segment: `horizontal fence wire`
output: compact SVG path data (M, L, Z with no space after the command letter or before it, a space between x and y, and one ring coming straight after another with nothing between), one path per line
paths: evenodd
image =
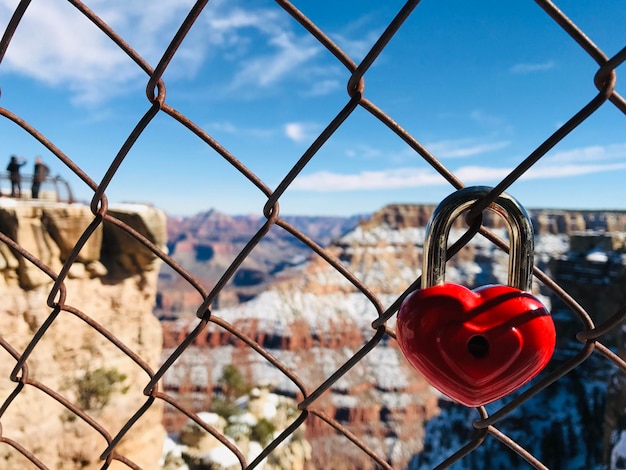
M419 278L389 307L330 252L280 216L279 203L284 193L330 138L357 109L365 110L383 126L389 129L456 189L464 188L464 183L408 131L366 97L365 77L369 69L409 16L418 14L418 1L408 1L400 9L362 61L357 63L311 20L289 1L275 0L279 7L296 21L350 72L345 104L273 189L201 127L168 103L164 78L165 71L204 10L212 7L207 0L198 1L192 6L155 69L99 16L78 0L67 0L116 44L146 75L146 111L130 131L100 181L96 181L35 127L8 109L0 106L0 115L19 126L47 149L94 192L90 205L93 217L57 273L5 233L0 233L0 241L50 278L53 285L47 300L49 315L22 352L0 336L0 345L15 362L10 378L15 384L14 390L0 406L0 422L20 395L30 388L38 389L85 423L104 439L101 457L104 469L115 461L133 469L139 467L120 452L120 443L147 411L157 403L172 406L216 438L235 455L242 468L255 468L310 417L314 417L330 426L381 468L391 468L385 457L370 447L340 422L324 413L317 405L320 397L369 354L385 338L395 339L395 332L386 325L396 313L402 300L419 285ZM237 256L212 289L208 291L165 252L124 222L109 213L107 191L122 163L139 138L159 115L167 115L196 136L266 196L263 212L267 220ZM377 313L369 340L348 360L315 388L309 388L298 374L246 333L212 312L211 307L221 292L253 250L274 226L281 227L306 245L366 297ZM198 323L156 370L95 319L67 303L70 294L66 287L70 269L98 228L106 222L113 224L149 250L185 280L203 299L197 310ZM283 374L298 390L298 417L251 462L230 440L191 409L168 394L162 385L164 376L177 360L210 325L223 328ZM146 373L149 379L143 391L146 399L119 430L109 430L78 405L67 399L62 391L49 388L29 373L29 358L35 353L42 338L61 316L74 316L90 327ZM483 198L474 203L467 218L472 228L448 251L450 257L476 234L485 237L502 250L508 251L508 245L480 223L482 212L571 132L602 107L613 107L626 115L626 100L616 91L617 69L626 59L626 47L610 58L552 2L537 0L537 4L597 65L596 75L590 78L598 93L525 158ZM624 322L626 306L622 307L601 324L596 324L589 313L546 273L535 267L533 275L578 317L583 328L577 335L581 347L575 354L500 408L489 413L484 407L478 407L478 418L469 424L476 430L473 439L440 464L440 468L446 468L481 446L487 436L492 436L536 468L548 468L498 427L499 422L535 395L573 371L592 354L601 356L626 372L626 363L601 342L602 336ZM0 42L0 64L31 2L23 0L17 5ZM11 447L38 468L48 468L33 451L3 435L0 427L0 444Z

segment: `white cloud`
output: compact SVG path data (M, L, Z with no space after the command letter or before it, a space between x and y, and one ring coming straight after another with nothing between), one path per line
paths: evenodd
M296 179L291 187L293 189L315 191L345 191L386 189L438 184L441 177L433 172L411 168L404 169L373 171L366 171L356 174L341 174L329 172L321 172L300 176Z
M379 158L383 156L383 152L379 149L375 147L367 145L361 144L355 147L350 149L346 151L346 155L350 158L357 158L369 160Z
M398 188L445 185L450 184L441 176L432 170L411 168L402 168L374 171L365 171L355 174L342 174L330 172L320 172L299 176L290 188L296 190L317 191L387 190ZM527 180L534 179L553 179L626 169L626 163L617 163L601 165L563 165L540 167L529 170L522 178ZM458 169L454 172L457 177L466 184L477 184L502 180L513 168L496 168L476 166L466 166Z
M28 76L52 86L66 87L73 93L75 102L92 104L101 102L112 96L127 92L129 84L136 78L135 88L145 86L148 77L143 70L105 34L74 7L66 2L32 2L27 9L9 45L3 64L3 71ZM154 67L192 4L191 0L164 0L156 10L150 0L139 0L132 2L121 0L94 0L88 6L99 16L135 50ZM15 2L10 0L0 0L0 24L7 24L15 8ZM181 63L197 66L202 56L183 46L178 57Z
M96 94L107 94L112 87L94 87L95 83L103 82L102 78L111 79L116 85L127 80L140 72L122 52L103 34L68 4L49 2L33 2L27 10L8 48L3 65L4 70L32 77L53 86L65 84L75 92L79 101L96 101ZM6 23L13 10L9 5L15 3L4 0L0 7L0 21Z
M545 157L544 160L551 163L564 163L587 162L592 162L622 159L626 159L626 143L621 143L602 146L601 145L582 147L564 151L560 151Z
M232 44L238 42L237 32L242 29L247 28L252 28L264 31L269 34L275 34L277 30L276 23L279 19L277 12L269 10L256 10L236 8L224 11L221 7L225 2L213 2L210 8L206 10L207 14L207 18L206 22L209 27L209 36L212 42L216 44Z
M495 115L480 109L472 111L469 116L472 121L483 127L500 133L505 132L503 133L511 134L513 130L511 126L503 116Z
M146 73L110 39L68 2L31 2L17 29L2 63L2 71L28 76L52 86L65 87L73 93L75 102L88 103L100 103L113 96L143 87L147 81ZM287 15L276 9L243 9L224 1L214 0L208 5L179 49L167 72L170 79L195 74L204 61L218 53L234 63L236 68L235 76L225 79L234 90L243 87L263 87L277 82L314 57L322 48L305 31L296 36ZM154 67L157 63L193 4L193 0L162 0L156 9L150 0L93 0L88 6L115 30L122 38ZM6 25L16 6L15 0L0 0L0 25ZM329 82L320 84L315 93L326 93L334 85ZM267 48L267 53L253 56L259 47Z
M458 140L454 140L440 141L426 144L426 148L437 157L442 158L463 158L503 149L511 144L507 141L485 142L478 142L474 139L462 139Z
M509 72L513 74L525 74L544 71L552 69L555 67L555 63L552 60L540 63L520 63L516 64L509 68Z
M339 80L329 79L323 79L314 82L309 90L304 93L305 96L309 96L314 97L327 95L341 88L342 84Z
M208 123L205 127L212 132L230 134L236 134L240 136L251 136L259 138L270 138L276 135L277 133L276 129L252 127L241 127L236 125L229 121L217 121Z
M237 89L247 85L254 85L264 87L275 83L319 53L322 49L310 37L297 38L286 32L281 33L269 39L269 44L276 50L271 54L246 59L238 73L234 77L231 88Z
M364 58L379 38L381 33L378 31L370 31L361 35L357 36L357 39L353 39L342 34L332 34L333 39L343 51L351 57L357 63Z
M311 140L316 129L317 129L317 125L312 123L298 122L291 122L284 125L284 132L287 137L292 140L296 142L301 142L307 140Z
M537 167L530 170L521 178L524 179L539 179L562 178L572 176L578 176L597 173L615 171L620 171L626 169L626 163L614 163L612 164L582 165L573 164L541 167Z
M215 131L233 134L240 132L240 130L232 122L228 121L224 121L220 122L213 122L207 125L210 130Z

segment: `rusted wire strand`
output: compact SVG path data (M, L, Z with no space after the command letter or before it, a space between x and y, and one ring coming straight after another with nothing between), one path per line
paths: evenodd
M122 453L120 443L136 426L138 421L159 401L196 423L233 454L242 468L255 468L273 455L277 448L308 422L316 420L333 432L344 435L346 444L353 446L380 468L392 469L386 458L371 448L343 423L322 411L319 400L346 374L369 355L383 339L395 339L395 332L388 325L406 296L420 287L420 277L387 306L375 292L332 253L279 215L280 200L300 174L359 107L388 129L454 189L462 189L465 184L424 145L389 114L366 96L365 81L368 72L411 15L419 14L419 0L409 0L402 5L359 64L333 41L331 37L288 0L277 0L275 8L295 21L330 54L345 73L347 100L337 104L336 114L302 154L294 157L294 162L274 190L205 130L167 102L165 77L168 68L196 23L212 6L208 0L198 0L193 3L154 68L101 17L79 0L67 1L97 28L145 74L148 108L129 132L124 142L117 150L99 183L30 123L11 110L0 106L0 116L44 146L93 193L90 206L94 217L80 235L58 272L24 248L15 237L0 232L0 241L23 262L38 269L50 279L51 286L46 302L49 314L34 331L25 346L17 348L4 336L0 336L0 349L7 352L11 371L8 377L15 385L0 402L0 445L10 447L37 468L48 469L35 449L29 449L4 433L2 421L25 390L35 390L46 395L103 437L105 443L99 451L103 470L116 462L132 469L141 469L132 459ZM130 152L156 118L166 117L192 134L260 192L264 223L235 257L210 290L147 237L109 212L107 190L123 168ZM377 314L371 323L372 329L349 359L313 386L260 343L237 321L231 322L211 310L214 302L251 254L275 226L286 231L349 283L350 289L363 295ZM195 322L156 370L142 357L88 313L66 303L71 268L78 260L81 251L106 223L135 240L167 266L200 296ZM198 413L167 392L162 382L165 376L208 328L215 328L229 335L277 371L297 389L298 415L249 463L242 450L221 432L201 419ZM143 370L147 381L141 384L145 398L119 429L110 430L62 393L30 376L29 365L43 338L53 325L66 315L71 315ZM540 459L495 426L526 402L570 373L594 354L626 374L626 362L601 341L625 323L626 305L596 326L596 312L588 311L568 292L546 273L535 266L533 272L536 279L561 302L579 324L576 354L549 368L518 394L505 400L489 415L484 407L477 408L478 419L467 423L473 430L472 438L435 468L448 468L478 448L491 436L535 468L547 469ZM508 244L482 225L482 213L500 194L525 175L566 137L608 102L626 115L626 102L616 89L617 70L626 60L626 47L609 57L561 10L550 0L535 0L539 7L599 66L592 80L597 94L534 149L486 196L472 206L466 218L470 228L446 251L449 259L479 234L505 253L509 250ZM0 66L22 21L29 13L30 0L22 0L15 7L0 41Z

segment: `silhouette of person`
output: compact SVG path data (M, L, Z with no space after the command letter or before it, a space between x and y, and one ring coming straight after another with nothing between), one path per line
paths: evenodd
M37 155L35 162L32 181L31 194L33 199L37 199L39 196L39 192L41 183L45 181L49 173L49 169L42 161L41 157Z
M12 155L9 163L7 167L7 170L9 173L11 184L11 197L21 197L21 181L20 168L26 164L26 159Z

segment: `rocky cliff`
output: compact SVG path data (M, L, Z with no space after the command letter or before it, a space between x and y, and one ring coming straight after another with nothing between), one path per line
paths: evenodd
M0 333L3 346L0 364L0 400L9 406L0 415L2 438L15 441L51 469L94 469L103 467L99 457L107 445L102 435L44 391L48 387L82 409L113 437L123 425L147 400L142 391L148 380L147 373L77 315L63 308L57 317L45 303L52 286L52 279L19 254L0 241ZM105 223L100 225L81 251L65 282L67 294L64 304L98 323L146 361L154 369L158 368L162 343L161 326L152 313L155 301L157 277L160 261L141 245L114 226ZM40 202L17 202L0 198L0 231L45 264L51 272L58 273L76 242L93 218L88 206ZM134 427L116 450L142 468L156 468L163 446L162 408L157 401ZM145 206L122 206L108 209L110 214L125 222L163 248L166 242L165 217L162 212ZM10 398L17 385L9 379L16 360L9 354L6 343L21 355L34 335L52 319L27 361L29 379L41 384L43 388L27 384L12 402ZM0 469L30 468L25 459L9 445L0 443ZM114 461L110 468L129 468Z

